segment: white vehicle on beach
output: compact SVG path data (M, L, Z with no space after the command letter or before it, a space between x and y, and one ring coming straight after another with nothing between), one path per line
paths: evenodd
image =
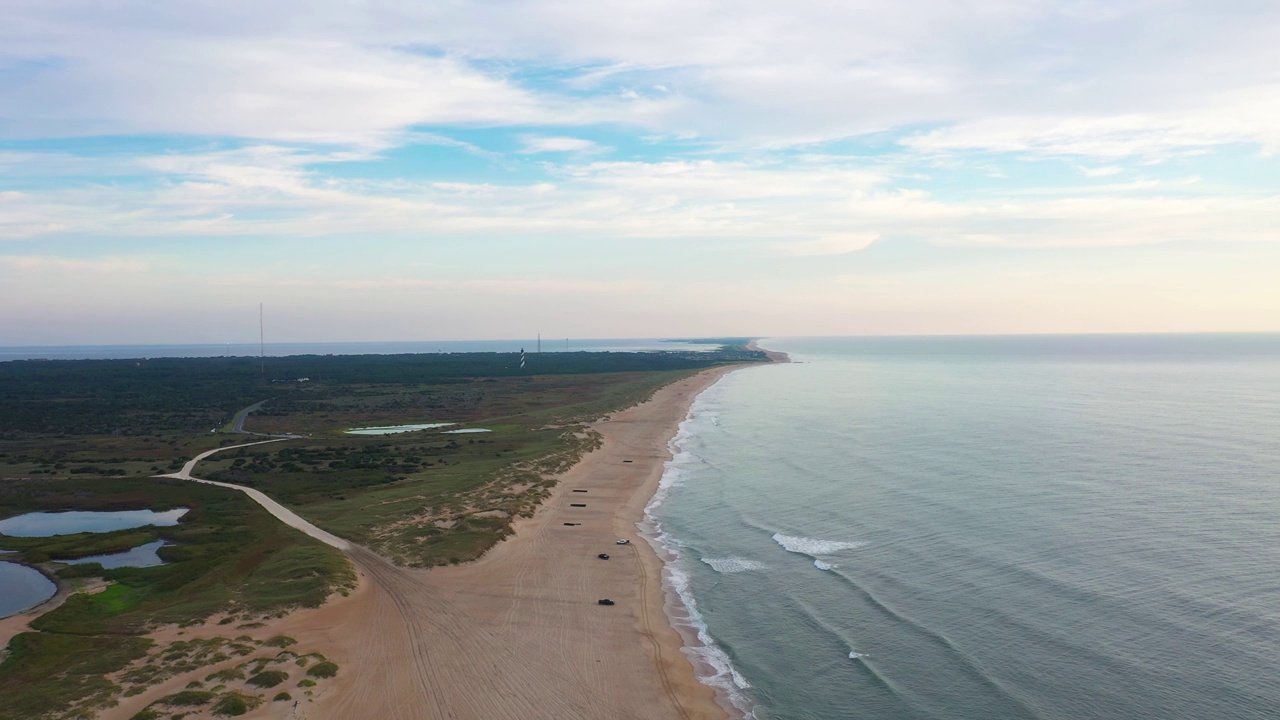
M627 539L618 539L615 544L621 545L625 545L629 544L630 541Z

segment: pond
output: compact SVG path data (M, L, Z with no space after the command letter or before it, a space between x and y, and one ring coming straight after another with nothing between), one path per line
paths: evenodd
M438 422L436 423L412 424L389 426L379 426L356 428L351 428L343 431L348 434L365 435L386 435L451 426L457 423L450 422Z
M488 429L478 428L463 428L465 429L460 429L442 432L442 434L457 434L480 433L487 433L492 431Z
M55 594L57 586L41 573L29 567L9 562L0 561L0 617L5 617L43 602Z
M164 540L157 540L131 549L123 552L84 557L75 559L56 561L71 565L98 563L105 569L109 569L125 567L152 567L165 564L156 551L165 545Z
M185 508L177 508L166 511L136 510L126 511L99 511L35 512L0 520L0 534L16 537L46 537L84 532L99 533L141 527L149 525L162 526L175 526L181 517L189 511Z

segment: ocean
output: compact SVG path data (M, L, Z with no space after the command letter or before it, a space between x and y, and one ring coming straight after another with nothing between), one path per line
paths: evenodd
M668 556L666 583L683 601L669 610L684 632L701 634L701 647L687 649L704 675L748 717L885 719L1259 719L1280 717L1280 335L1186 335L951 338L774 339L761 342L799 362L734 371L698 398L673 444L673 454L646 523Z

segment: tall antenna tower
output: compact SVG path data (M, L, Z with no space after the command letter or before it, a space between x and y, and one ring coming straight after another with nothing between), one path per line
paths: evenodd
M540 332L537 336L537 352L540 353L541 351L541 347Z
M265 380L265 341L264 324L263 303L260 302L260 372Z

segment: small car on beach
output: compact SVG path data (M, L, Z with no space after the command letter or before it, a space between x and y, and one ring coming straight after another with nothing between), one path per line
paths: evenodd
M622 545L626 545L630 543L631 542L627 539L618 539L615 544Z
M610 606L615 605L615 602L610 599L606 598L598 600L598 605L605 605Z
M606 553L601 553L596 556L600 559L608 560L611 557Z

